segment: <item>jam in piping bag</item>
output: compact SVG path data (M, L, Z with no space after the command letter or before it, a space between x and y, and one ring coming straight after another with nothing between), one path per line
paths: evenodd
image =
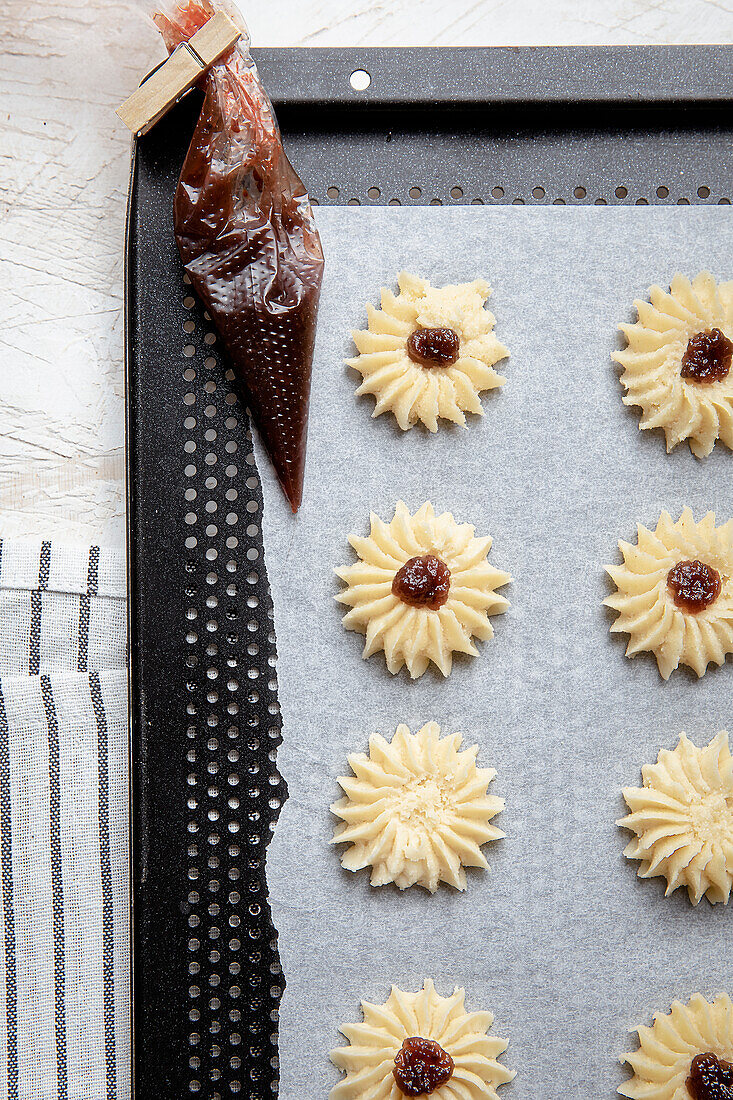
M205 100L181 173L174 202L175 235L183 263L218 332L286 496L295 513L302 497L312 359L324 258L307 192L284 152L275 116L248 50L249 39L238 12L225 9L243 31L243 37L202 78ZM188 39L219 9L209 0L184 0L178 6L156 12L154 18L169 51Z

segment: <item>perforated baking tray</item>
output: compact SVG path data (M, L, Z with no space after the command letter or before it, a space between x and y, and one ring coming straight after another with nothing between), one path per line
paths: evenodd
M127 271L127 381L129 568L131 661L134 1089L137 1100L230 1097L263 1100L277 1091L277 1010L283 986L265 883L265 850L286 792L275 763L281 728L277 699L275 638L261 535L262 498L247 416L230 385L231 374L208 319L185 280L172 233L172 196L201 102L194 91L134 147L128 218ZM730 204L733 193L732 125L733 49L729 47L620 47L533 49L260 50L254 54L281 121L285 143L316 204ZM372 77L368 89L355 91L350 78L358 70Z

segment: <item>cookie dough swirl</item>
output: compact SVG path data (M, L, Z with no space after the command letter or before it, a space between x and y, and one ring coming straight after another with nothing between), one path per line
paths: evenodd
M660 750L656 764L645 764L642 769L643 788L624 788L623 794L631 812L616 823L636 834L624 851L627 858L640 861L639 878L664 877L667 881L667 895L680 887L686 887L691 903L696 906L704 895L710 902L727 904L733 882L733 765L726 731L721 731L704 748L698 748L682 733L674 751Z
M626 655L632 657L643 651L654 652L661 676L666 680L680 664L687 664L701 677L710 663L720 665L733 650L733 519L716 528L714 513L710 512L699 522L695 522L690 508L685 508L679 520L674 522L666 511L662 512L654 533L639 523L637 544L618 542L624 561L622 565L606 567L618 590L603 602L619 614L610 631L630 634ZM697 608L684 600L685 592L692 598L701 595ZM686 581L683 574L686 569L690 573ZM679 591L682 580L687 586Z
M487 796L488 785L496 777L496 770L476 768L477 745L461 751L462 733L454 733L441 738L438 724L430 721L413 736L406 725L399 725L390 743L377 732L369 738L369 753L355 753L348 758L354 775L337 779L346 796L331 805L331 811L341 819L331 843L351 845L341 859L343 867L354 872L370 866L372 887L394 882L401 890L417 884L434 894L442 881L462 891L466 888L465 866L489 869L480 845L506 835L488 822L505 807L503 799Z
M511 581L510 575L491 566L486 559L492 544L491 537L474 538L474 526L457 523L448 511L436 516L432 504L426 501L413 517L401 500L389 525L372 512L369 537L349 536L349 542L360 558L358 563L335 570L347 587L334 598L352 609L342 619L345 628L365 634L364 659L383 649L388 670L394 675L406 664L412 679L421 676L432 661L446 677L451 673L453 651L477 656L472 636L486 641L494 635L488 615L504 613L510 602L495 590Z
M368 330L352 333L359 355L345 361L361 374L363 380L356 393L373 395L376 399L373 418L390 411L404 431L421 421L431 432L437 432L440 417L465 427L464 411L483 416L480 393L503 385L507 380L493 369L495 363L509 356L508 349L494 336L495 317L484 306L492 291L485 280L434 288L424 279L403 272L398 277L399 295L384 287L381 292L381 310L367 304ZM454 347L435 360L417 361L410 353L410 337L422 330L449 330Z
M448 1081L429 1093L433 1100L497 1100L497 1087L514 1079L515 1073L498 1062L498 1057L506 1051L509 1042L487 1033L493 1024L493 1016L489 1011L467 1012L465 1008L465 990L457 988L452 996L444 998L437 993L432 980L427 979L418 993L406 993L394 986L384 1006L362 1002L363 1024L342 1024L340 1029L350 1045L332 1050L331 1061L347 1075L330 1091L329 1100L405 1100L393 1076L394 1061L405 1039L417 1036L434 1041L453 1059L453 1071Z
M733 339L733 282L717 284L710 272L702 272L692 282L681 274L674 275L669 292L656 285L649 289L650 302L634 301L638 316L636 323L619 325L627 340L627 347L612 356L624 369L620 380L626 391L623 402L641 407L640 429L663 428L668 452L685 439L697 458L708 456L718 438L733 449L733 374L730 357ZM698 358L698 369L691 365L690 353L707 334L709 347L701 353L708 358L707 368ZM712 352L720 359L717 365L709 358ZM712 333L718 334L711 343L709 338Z
M638 1028L639 1048L636 1052L623 1055L620 1061L629 1063L634 1075L617 1090L620 1094L633 1100L692 1100L686 1084L694 1057L709 1052L725 1062L733 1060L733 1005L728 995L720 992L711 1003L698 994L694 994L687 1005L675 1000L669 1014L656 1013L652 1027L642 1026Z

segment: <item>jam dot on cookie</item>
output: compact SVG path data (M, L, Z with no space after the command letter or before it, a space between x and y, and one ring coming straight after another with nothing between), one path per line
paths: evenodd
M452 1075L454 1068L453 1059L436 1041L419 1037L411 1037L405 1039L400 1050L395 1057L395 1066L393 1074L398 1087L405 1096L416 1097L429 1095L446 1083Z
M733 359L733 344L718 328L697 333L690 338L682 360L681 378L703 383L712 383L726 378L729 373Z
M669 571L667 578L667 586L672 594L675 603L680 609L695 614L710 606L719 596L721 589L721 577L717 570L699 560L686 560L680 562Z
M447 366L455 363L459 356L460 341L458 334L451 328L419 328L410 335L406 344L407 354L412 361L424 366Z
M395 575L392 585L392 593L407 605L437 610L447 601L450 585L450 571L443 561L431 554L410 558Z
M707 1052L697 1055L691 1062L690 1075L686 1081L687 1089L693 1100L733 1100L733 1064L718 1059L714 1053Z

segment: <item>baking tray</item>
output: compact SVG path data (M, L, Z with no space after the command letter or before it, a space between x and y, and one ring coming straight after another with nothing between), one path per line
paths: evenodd
M230 387L231 374L206 315L186 284L172 233L172 200L180 168L197 116L201 95L193 91L134 147L128 216L126 321L129 574L133 945L133 1084L136 1100L199 1097L263 1100L277 1091L277 1009L283 986L265 883L265 850L286 793L275 762L281 729L277 700L275 639L261 536L262 494L252 451L248 417ZM445 49L276 49L253 51L282 125L285 144L316 204L729 204L733 195L732 145L733 47L636 47ZM350 79L357 70L370 74L369 88L354 91Z

